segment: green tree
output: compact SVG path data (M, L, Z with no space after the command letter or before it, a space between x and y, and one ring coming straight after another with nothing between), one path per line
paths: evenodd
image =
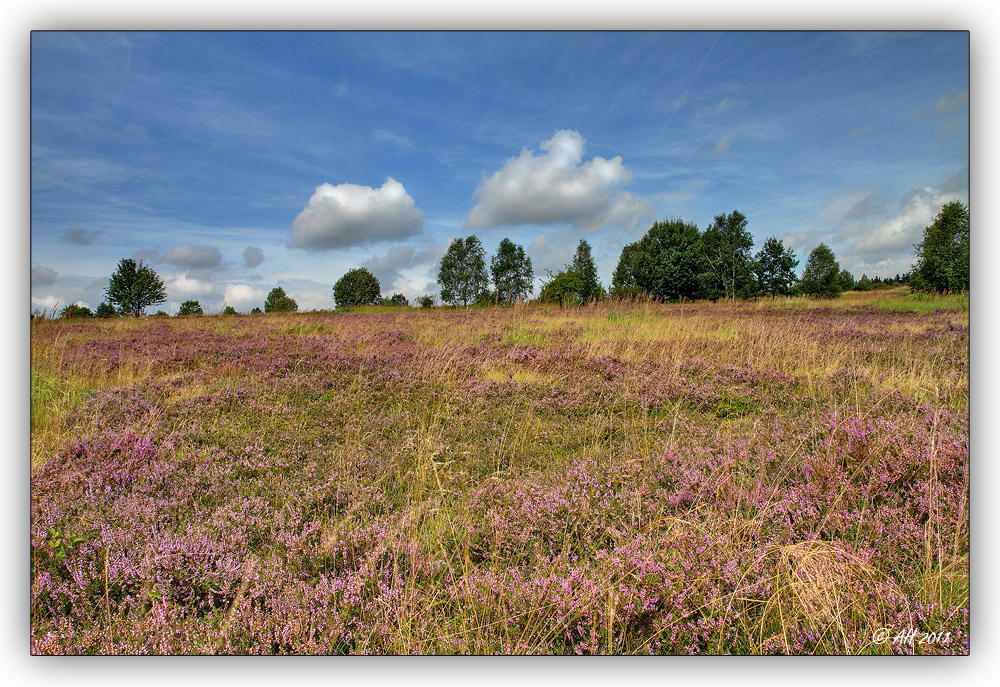
M269 293L265 300L264 309L264 313L277 312L296 312L298 308L297 304L292 298L288 297L283 288L279 287L275 287Z
M496 290L497 300L501 303L508 305L520 300L525 300L530 296L533 290L533 281L534 277L531 259L526 255L523 247L514 243L505 237L500 243L496 254L492 257L490 269Z
M639 242L625 245L612 278L612 294L631 295L638 291L662 300L691 300L700 296L698 275L701 270L701 258L699 252L700 235L696 225L675 218L667 221L656 221Z
M178 316L197 315L202 315L204 311L197 300L186 300L180 306L178 312Z
M849 291L854 290L856 283L852 274L852 273L845 269L840 272L841 291Z
M479 297L488 287L484 248L477 236L473 235L463 239L455 239L450 245L440 264L438 275L438 281L441 286L441 297L444 302L455 304L460 303L464 306L476 302Z
M238 313L233 306L226 305L223 310L221 314L226 316L231 315L235 315Z
M434 308L434 300L433 296L429 295L423 295L416 300L420 308Z
M550 279L543 284L538 298L543 302L556 303L562 306L578 305L587 302L583 300L584 281L570 265L554 275L550 274Z
M109 318L117 316L117 312L112 304L105 302L101 302L94 313L96 317L103 318Z
M748 219L740 212L735 210L728 215L717 215L713 223L702 235L700 251L703 263L703 271L698 277L704 295L713 300L721 298L735 300L738 295L746 296L756 292L756 288L751 255L753 239L747 228Z
M107 300L122 313L140 317L145 308L165 302L166 292L163 282L153 269L141 262L137 263L133 259L123 258L119 263L117 270L111 277L106 292Z
M970 286L970 218L968 206L958 201L953 201L944 205L932 223L924 230L923 241L915 246L917 261L913 266L909 284L917 290L943 293L967 291Z
M340 278L333 287L333 294L336 307L347 307L369 305L378 305L381 301L381 287L377 278L365 268L356 268L349 271Z
M251 309L250 314L254 315L255 314L262 314L262 310L258 307L253 307L255 308Z
M85 318L89 318L93 317L93 313L88 307L75 304L72 304L65 307L61 312L60 317L64 319Z
M787 295L796 278L794 270L798 263L791 248L785 248L782 241L772 236L767 239L755 257L755 271L760 288L763 293L771 296L772 300L778 295Z
M409 301L403 294L399 293L394 293L388 300L390 305L397 306L409 307Z
M818 297L835 298L841 296L842 286L840 274L840 267L833 252L825 243L821 243L810 253L800 282L803 294L812 297Z
M593 259L590 244L585 240L581 239L576 250L570 268L577 276L579 281L579 294L581 301L585 303L595 300L599 300L603 294L603 288L599 280L596 266Z

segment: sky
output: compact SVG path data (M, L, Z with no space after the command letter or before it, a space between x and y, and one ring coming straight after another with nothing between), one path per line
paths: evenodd
M438 295L437 265L452 239L476 234L491 257L504 237L524 246L534 265L537 283L570 262L580 239L590 242L603 284L609 284L623 246L640 238L656 219L682 218L705 230L716 215L740 210L758 247L774 235L794 250L802 268L810 251L824 241L856 279L908 272L923 231L946 201L969 201L969 36L967 32L297 32L34 32L30 40L31 310L61 308L75 302L96 309L121 258L143 260L166 283L167 303L153 308L175 313L184 300L198 300L206 312L261 307L269 290L280 285L304 310L333 308L332 285L349 269L365 266L378 277L384 295Z

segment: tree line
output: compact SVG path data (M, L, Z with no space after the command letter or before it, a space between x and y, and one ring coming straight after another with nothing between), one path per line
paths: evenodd
M917 291L941 293L965 292L970 286L969 205L954 200L944 205L915 247L916 261L910 272L887 279L862 277L857 282L849 271L842 270L832 250L823 242L810 252L800 278L794 272L799 263L794 251L774 236L767 238L758 252L752 253L753 241L746 216L737 210L717 217L703 232L694 224L677 218L655 222L642 238L623 247L608 290L600 283L589 242L580 240L571 262L543 281L538 300L563 305L576 305L608 298L623 300L650 298L663 301L724 300L732 301L792 295L831 298L849 290L869 290L904 284ZM439 263L437 275L442 302L452 305L508 305L531 298L535 276L531 260L522 247L504 237L487 266L484 244L474 235L453 240ZM165 284L152 268L139 261L123 257L105 290L106 300L94 311L75 304L62 309L61 318L88 317L140 316L146 308L166 302ZM350 270L332 286L335 308L372 305L410 306L403 293L383 298L378 279L364 267ZM269 291L262 308L256 307L250 313L297 312L298 304L279 286ZM196 299L182 302L177 315L201 315L204 311ZM434 297L424 294L416 303L425 309L434 306ZM221 314L236 314L235 309L227 305Z

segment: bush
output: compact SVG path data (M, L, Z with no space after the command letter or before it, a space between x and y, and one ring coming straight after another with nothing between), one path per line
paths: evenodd
M435 304L433 296L429 295L423 295L416 300L420 308L433 308Z
M114 307L110 303L102 302L97 308L95 312L95 316L101 318L107 318L116 317L117 313Z
M178 311L178 316L199 315L203 314L202 308L197 300L189 300L182 303Z
M238 313L237 312L232 306L226 305L222 312L222 315L235 315Z
M60 316L64 319L85 318L93 317L93 313L88 307L75 304L71 304L63 309Z

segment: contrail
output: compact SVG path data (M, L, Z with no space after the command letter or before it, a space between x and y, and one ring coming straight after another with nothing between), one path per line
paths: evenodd
M692 152L684 162L683 165L686 165L691 158L701 147L707 139L718 127L718 122L703 138L700 143L696 146Z
M721 31L706 54L687 87L682 95L682 97L686 96L705 63L721 37L722 33ZM653 145L656 146L668 126L674 115L679 108L671 113L671 114Z

